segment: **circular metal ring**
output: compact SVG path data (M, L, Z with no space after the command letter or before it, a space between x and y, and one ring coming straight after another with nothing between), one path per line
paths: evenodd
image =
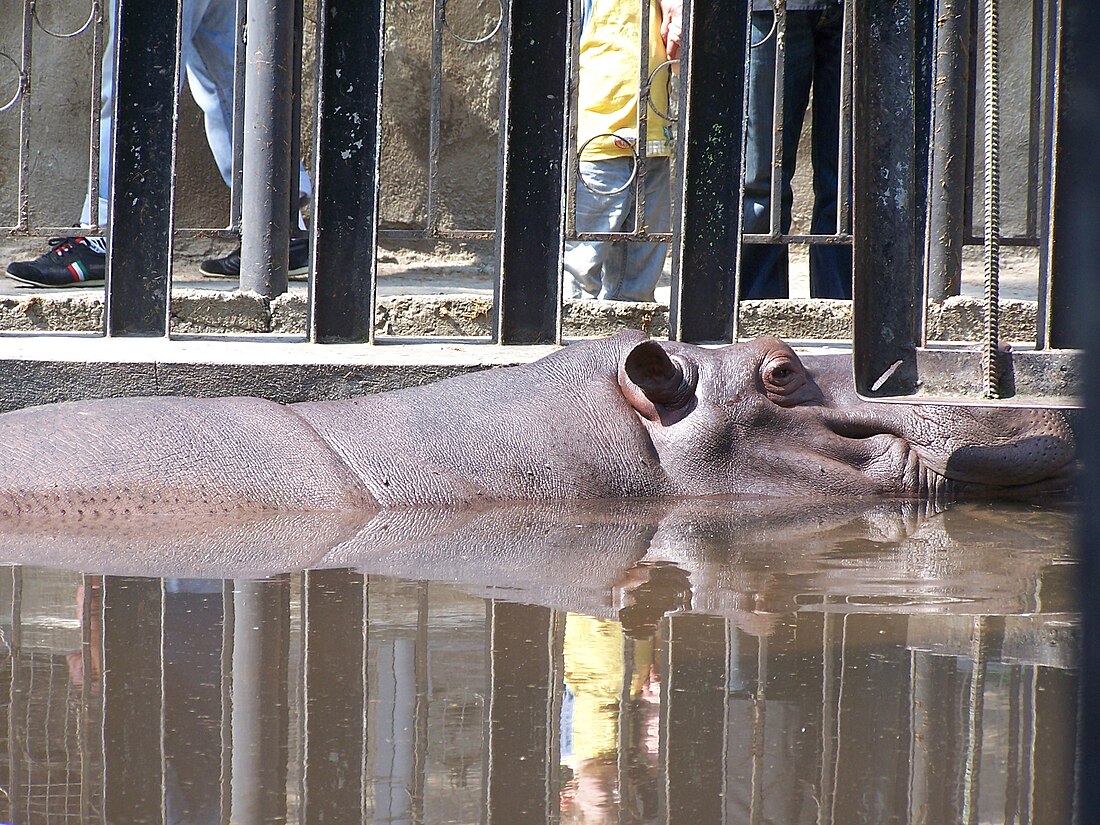
M486 42L496 35L500 30L503 24L504 14L504 0L497 0L499 15L494 27L487 34L471 39L462 36L456 33L451 27L448 21L446 12L447 6L446 0L443 0L441 21L443 26L448 33L457 40L466 44L474 45Z
M750 42L750 49L756 48L765 44L776 34L778 24L777 13L777 4L776 0L770 0L770 4L772 8L773 19L771 27L769 31L759 42L755 43Z
M579 165L583 152L592 141L604 137L610 137L622 140L620 136L613 133L602 133L589 137L577 150L578 164L577 177L581 184L589 191L596 195L607 196L618 194L627 190L635 182L640 164L640 159L633 143L625 141L631 152L632 162L631 174L626 182L618 188L604 190L593 188L585 179Z
M645 92L647 104L650 110L658 116L671 123L677 123L677 117L670 112L661 112L654 103L651 91L657 73L667 66L670 70L670 81L671 79L671 67L680 63L679 59L670 59L659 64L650 74L645 88ZM669 96L671 110L671 93Z
M0 105L0 113L4 112L12 108L23 96L25 84L25 77L20 66L11 56L4 52L0 52L0 56L8 61L12 66L16 72L17 80L16 89L13 97L6 103Z
M87 30L95 20L97 15L97 9L94 0L91 4L88 19L77 29L71 32L65 33L54 32L45 26L39 18L37 12L37 4L36 0L32 0L30 5L32 17L42 31L51 36L60 39L66 39L78 36Z

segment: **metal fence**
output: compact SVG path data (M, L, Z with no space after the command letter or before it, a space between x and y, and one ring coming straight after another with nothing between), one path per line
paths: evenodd
M1065 71L1079 59L1060 22L1082 0L1015 0L1005 3L917 0L885 6L860 0L843 3L838 84L835 213L823 226L786 218L788 166L793 162L784 94L798 57L785 56L794 19L783 3L751 14L750 3L697 0L686 5L684 49L678 60L649 66L650 2L640 0L638 136L658 114L675 123L670 226L652 226L646 221L647 140L633 143L635 223L612 233L579 230L574 203L586 184L579 166L592 138L577 127L582 3L542 4L522 0L471 10L437 0L425 11L429 78L421 172L425 203L421 219L395 227L382 218L387 107L383 81L399 69L402 32L387 28L401 9L341 0L321 0L316 7L316 53L305 57L316 94L302 107L301 5L250 9L240 0L236 14L251 34L252 52L238 48L233 184L227 235L242 235L242 287L272 296L287 289L286 247L297 205L293 183L299 114L314 127L304 143L314 179L308 340L377 341L378 243L441 241L487 244L494 262L492 340L505 344L559 342L563 335L563 248L571 241L670 243L669 337L698 342L738 340L748 252L764 245L853 248L856 279L853 315L860 390L868 394L1005 398L1072 404L1079 370L1063 309L1074 300L1058 271L1058 125L1077 111L1064 93ZM168 334L177 146L172 127L180 82L176 54L178 19L123 2L118 9L117 109L114 146L98 147L98 110L91 100L89 177L96 188L99 151L114 151L105 328L107 336ZM499 55L499 108L493 225L458 225L445 215L441 153L451 87L471 80L455 76L456 50ZM3 54L20 74L3 116L20 118L16 234L54 234L61 230L30 209L28 179L41 150L27 126L43 102L32 71L34 31L50 29L37 5L25 0L18 56ZM1037 249L1030 321L1035 337L1004 353L998 273L1002 245ZM983 244L979 347L949 345L957 331L935 324L944 300L960 292L965 247ZM744 231L747 149L751 141L772 146L764 230ZM744 114L753 106L753 59L770 52L776 56L770 117L749 134ZM95 0L82 24L54 34L91 38L92 89L98 89L105 5ZM673 88L668 113L652 105L655 84ZM1011 85L1007 102L997 94L1003 75Z

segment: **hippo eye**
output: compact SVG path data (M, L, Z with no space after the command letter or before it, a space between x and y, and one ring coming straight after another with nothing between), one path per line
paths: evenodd
M807 388L811 386L799 361L792 354L780 353L765 361L761 368L761 376L764 392L769 399L781 406L793 406L808 402L816 399L816 393L808 393Z
M764 363L762 374L765 386L769 388L783 388L799 378L800 374L793 362L786 358L777 358Z

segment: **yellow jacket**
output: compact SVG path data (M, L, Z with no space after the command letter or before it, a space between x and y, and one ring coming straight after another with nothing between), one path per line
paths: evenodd
M582 160L598 160L632 155L629 146L637 140L641 26L640 13L642 0L583 0L579 62L578 117L578 148L591 138L582 155ZM669 70L667 66L658 73L651 87L653 105L647 109L647 156L666 156L670 153L672 138L671 124L653 111L668 112L668 86ZM650 74L667 59L660 32L661 14L659 0L650 1L648 70ZM594 136L614 133L618 138Z

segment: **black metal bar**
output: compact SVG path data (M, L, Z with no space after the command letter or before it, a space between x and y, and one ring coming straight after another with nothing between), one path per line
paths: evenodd
M366 778L364 774L366 751L366 659L367 649L365 576L346 570L306 570L303 603L303 625L305 637L305 730L303 778L303 822L307 824L364 821L363 803Z
M1053 149L1055 139L1054 124L1058 91L1057 75L1060 9L1058 3L1043 3L1043 41L1042 78L1039 86L1042 95L1041 150L1039 154L1042 171L1039 177L1042 188L1041 210L1037 229L1039 252L1039 274L1037 314L1036 347L1042 351L1050 346L1049 311L1052 252L1051 243L1053 231L1052 221L1053 213L1052 205L1056 159Z
M159 825L163 822L164 753L163 748L162 667L163 597L161 580L106 576L102 583L103 716L104 782L103 816L105 822ZM87 591L84 598L93 598Z
M497 226L498 278L495 299L495 339L502 344L554 343L560 339L564 193L562 177L566 130L565 115L568 98L568 48L571 4L541 2L537 0L512 0L507 9L502 73L499 199Z
M1095 274L1100 255L1100 191L1095 183L1100 179L1100 87L1095 83L1100 74L1100 18L1089 0L1061 0L1058 106L1056 117L1055 178L1052 211L1052 341L1055 346L1084 345L1093 367L1085 371L1085 413L1082 419L1080 456L1086 471L1081 483L1082 503L1078 522L1080 555L1079 598L1082 616L1081 681L1079 697L1076 823L1100 822L1100 748L1100 704L1094 700L1100 690L1100 605L1094 596L1100 587L1100 374L1093 360L1100 356L1100 324L1096 323L1095 310L1100 304L1100 283Z
M917 376L916 351L921 335L921 286L920 251L924 236L918 233L918 177L927 171L915 168L916 118L912 90L917 74L915 3L920 0L882 3L871 0L854 0L856 21L853 111L854 155L853 267L855 275L853 287L853 350L857 390L864 395L905 395L914 392Z
M291 144L293 82L294 2L268 2L249 2L247 8L247 58L244 102L245 112L243 158L242 213L242 235L240 288L271 298L286 292L288 285Z
M964 200L966 195L965 164L969 83L969 56L971 45L969 1L963 0L937 0L934 55L935 59L931 112L931 150L929 180L929 208L926 249L927 288L929 299L938 302L961 292Z
M665 754L666 763L667 813L669 825L718 825L723 822L725 727L720 720L724 720L727 697L727 672L729 657L726 621L717 618L697 615L671 616L668 626L668 658L667 689L661 692L665 722L662 738L667 739Z
M683 177L678 197L681 207L674 231L681 239L673 248L673 280L670 301L670 339L694 342L727 341L735 332L735 273L741 224L739 197L744 141L744 75L748 37L748 0L695 0L685 5L685 40L681 57L681 91L677 155L683 159Z
M1055 348L1077 348L1091 342L1085 337L1096 325L1095 318L1081 319L1077 314L1087 291L1093 288L1091 283L1077 282L1077 276L1062 277L1063 271L1081 265L1081 252L1094 246L1095 228L1081 221L1081 210L1092 215L1096 200L1082 191L1081 181L1098 165L1096 161L1097 117L1088 102L1096 99L1096 90L1089 88L1088 69L1097 63L1082 32L1096 27L1075 19L1075 15L1086 17L1077 0L1066 0L1061 3L1062 14L1059 26L1056 75L1059 84L1055 97L1052 199L1050 210L1051 279L1048 312L1050 345ZM1092 264L1093 281L1095 277L1095 257Z
M489 604L490 636L489 734L488 739L489 761L487 784L487 825L551 822L557 795L551 793L551 747L555 720L550 719L553 698L552 611L542 607L494 601Z
M376 290L376 262L379 144L381 128L382 58L384 7L382 0L321 0L318 12L318 91L314 193L310 336L313 341L328 342L373 340L372 316Z
M180 13L166 14L163 7L139 2L120 2L117 13L114 129L106 285L106 335L167 335L169 324L169 275L172 247L172 210Z

